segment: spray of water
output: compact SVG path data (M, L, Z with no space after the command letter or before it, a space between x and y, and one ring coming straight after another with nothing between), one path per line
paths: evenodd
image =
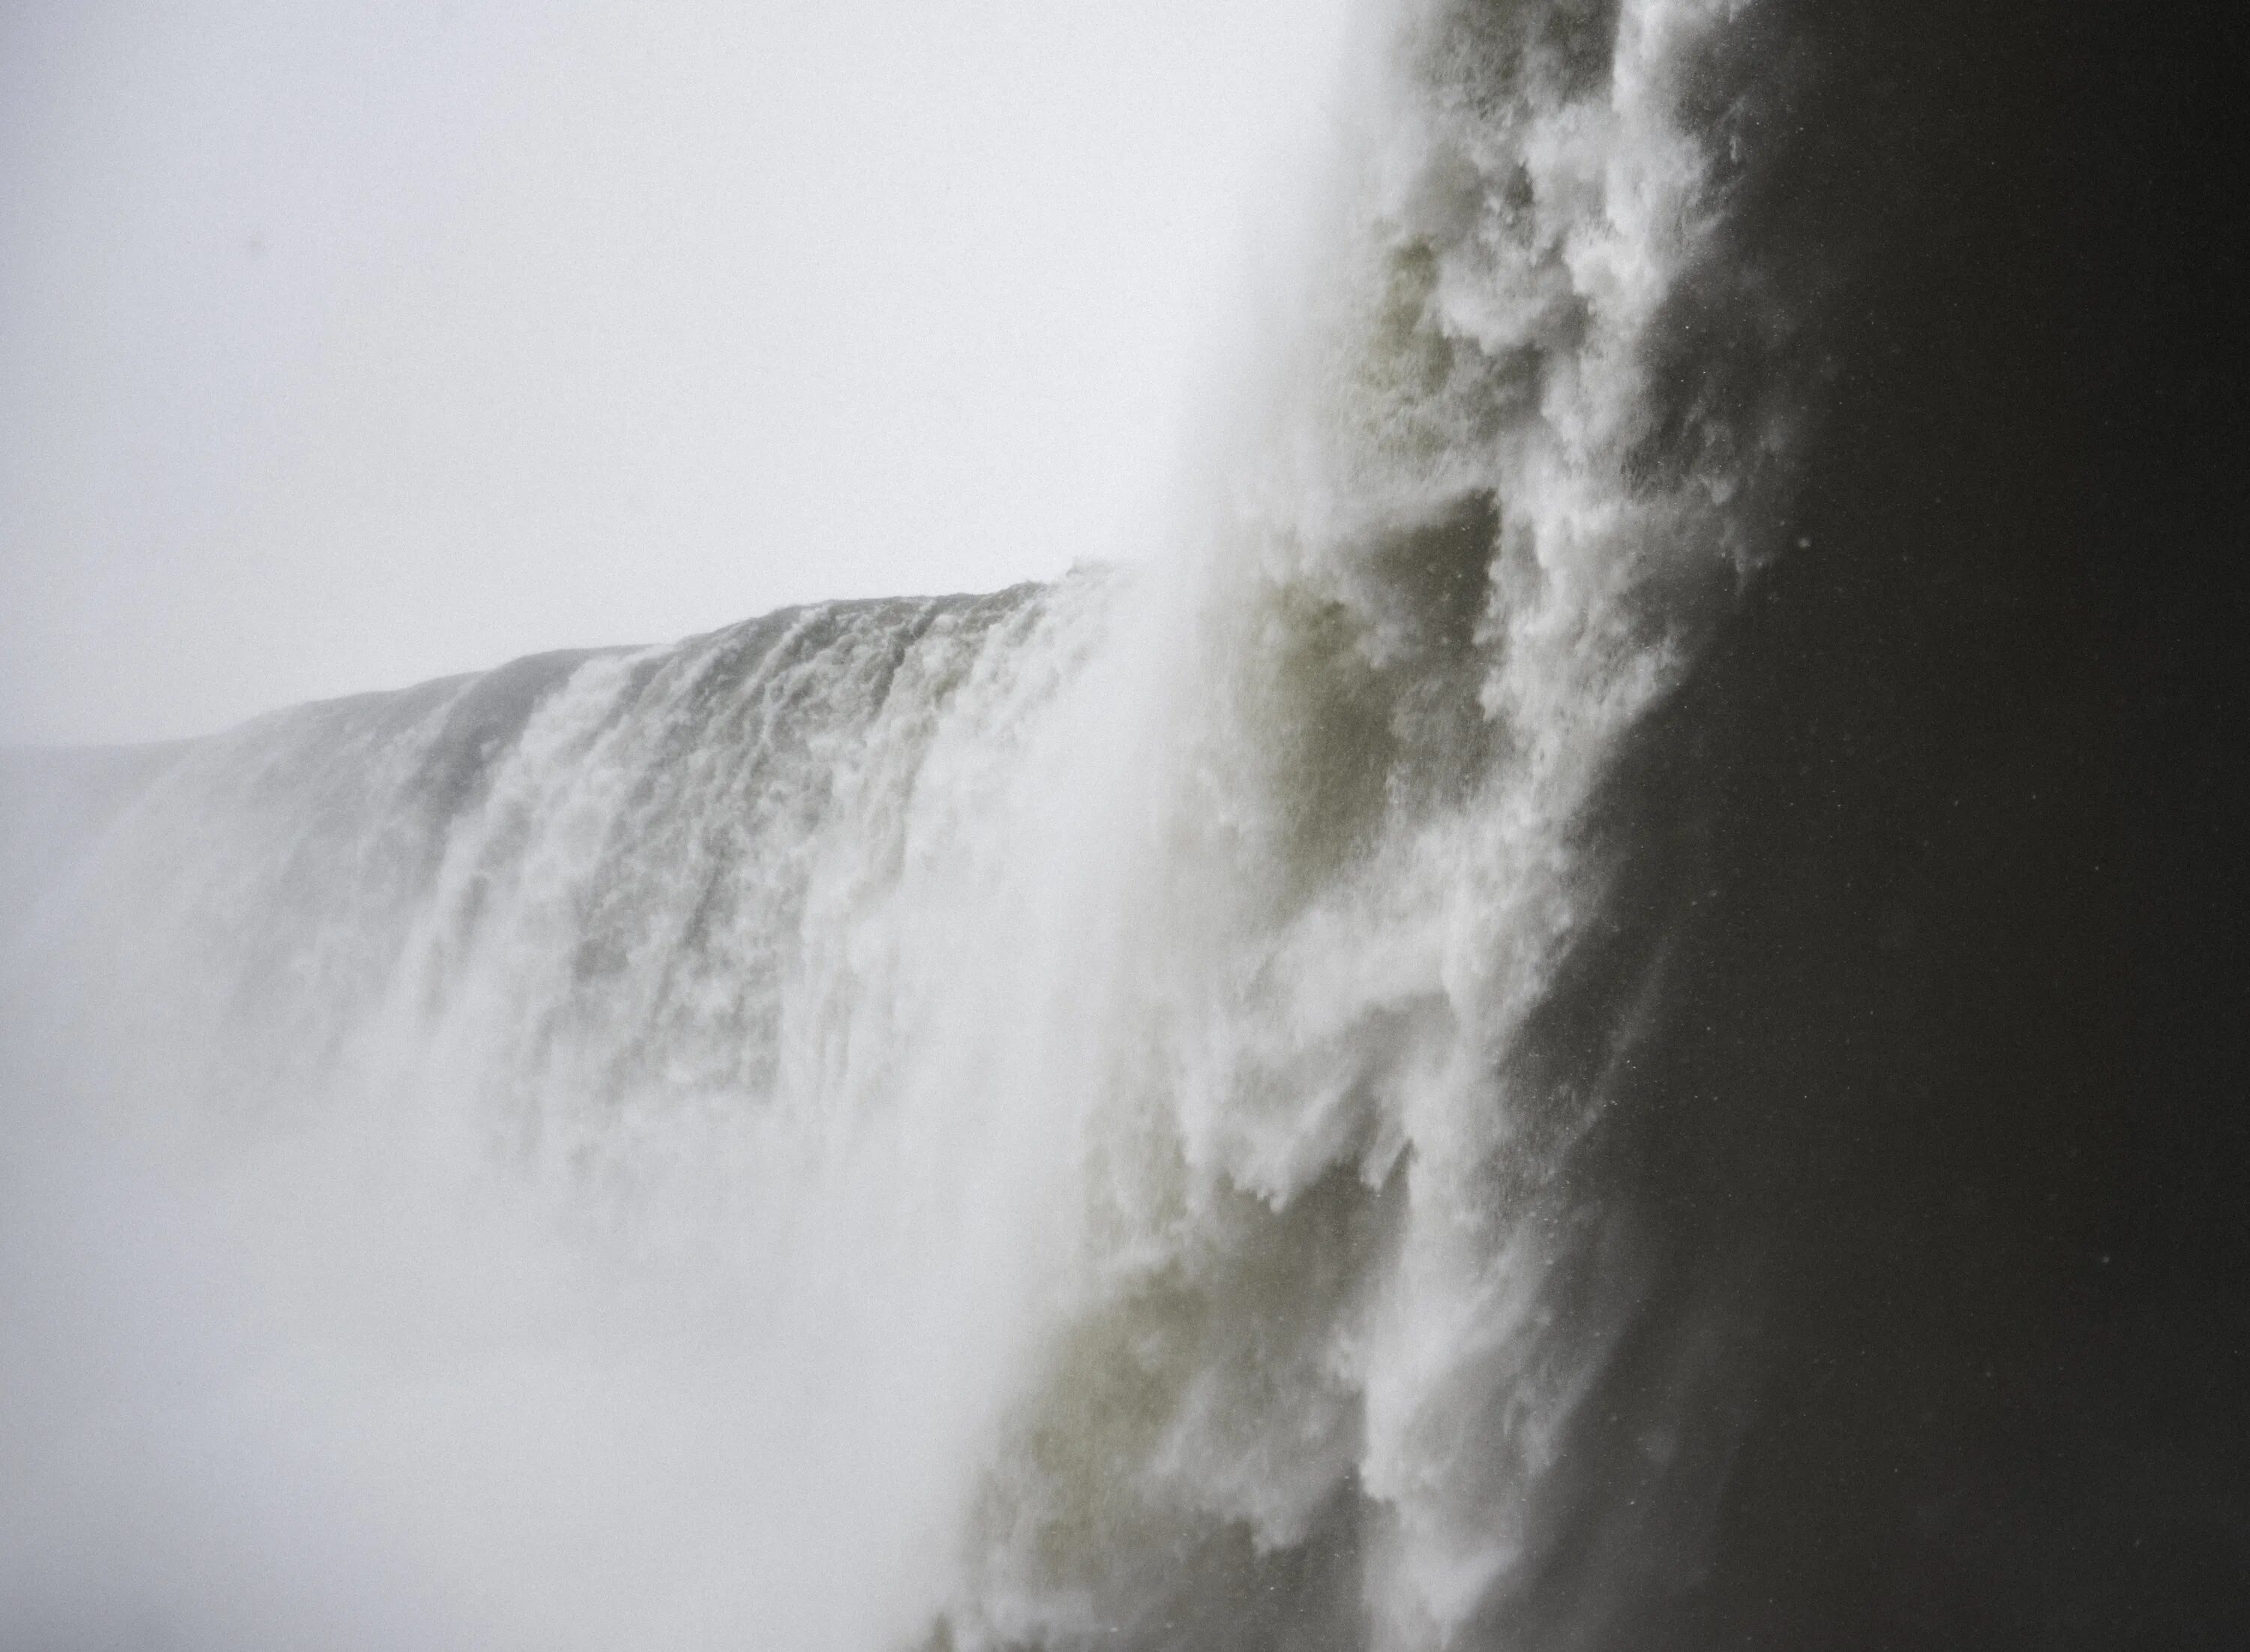
M1587 823L1605 777L1759 557L1789 471L1782 306L1721 279L1720 244L1758 141L1739 46L1757 12L1740 0L1429 0L1396 23L1294 355L1192 534L1152 566L978 597L818 606L657 650L536 657L480 677L281 713L216 739L148 752L11 762L5 1207L0 1598L16 1640L209 1647L1444 1647L1534 1628L1577 1639L1667 1566L1724 1463L1724 1428L1684 1422L1717 1356L1692 1343L1661 1351L1632 1460L1595 1478L1561 1447L1647 1290L1633 1220L1581 1150L1632 1046L1632 1001L1591 1031L1554 1025L1556 993L1609 927L1613 850Z

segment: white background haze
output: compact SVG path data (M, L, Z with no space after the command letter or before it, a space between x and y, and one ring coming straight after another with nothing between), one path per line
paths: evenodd
M664 640L807 598L993 587L1130 552L1151 529L1264 264L1289 264L1282 182L1307 175L1342 33L1345 0L778 0L747 6L405 0L379 7L212 0L188 8L25 0L0 14L0 740L136 740L200 732L289 701L402 684L556 646Z

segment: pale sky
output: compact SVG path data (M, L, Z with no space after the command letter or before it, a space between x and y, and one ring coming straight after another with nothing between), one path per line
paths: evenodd
M1322 149L1349 0L771 0L749 4L318 0L11 0L0 23L0 741L138 740L200 732L295 700L405 683L560 645L663 640L812 597L993 588L1139 551L1158 520L1287 212L1276 208Z

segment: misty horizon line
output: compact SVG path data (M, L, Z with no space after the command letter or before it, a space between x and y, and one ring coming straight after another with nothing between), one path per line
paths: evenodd
M454 685L523 663L570 658L576 661L680 647L740 627L813 609L860 611L894 602L946 602L1042 589L1080 575L1108 574L1133 564L1087 557L1050 578L1026 578L982 589L903 591L878 595L816 598L780 604L672 637L625 642L569 644L534 649L478 664L376 686L280 702L191 733L127 739L0 740L0 758L61 754L150 753L225 736L273 719L317 707L337 707Z

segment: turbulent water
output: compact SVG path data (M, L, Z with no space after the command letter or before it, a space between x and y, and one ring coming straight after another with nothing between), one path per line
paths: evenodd
M0 1250L13 1334L0 1356L0 1629L22 1646L1433 1649L1810 1643L1808 1622L1915 1624L1914 1607L1824 1582L1853 1528L1811 1490L1796 1532L1772 1488L1824 1484L1805 1443L1839 1368L1903 1369L1918 1330L1791 1334L1826 1310L1792 1251L1819 1232L1888 1233L1805 1132L1859 1105L1804 1050L1881 1016L1900 1045L1950 1036L1881 995L1815 1003L1792 908L1845 921L1819 862L1761 856L1683 800L1747 796L1763 771L1709 742L1769 569L1813 561L1844 512L1807 504L1844 278L1772 220L1776 188L1806 186L1805 31L1757 0L1429 0L1395 16L1294 354L1186 541L1139 566L985 595L815 605L659 648L541 656L478 676L280 712L213 738L136 752L15 754L5 766L9 1163ZM1922 907L1876 895L1853 922L1895 952ZM1940 1489L1901 1518L1942 1548L1970 1517ZM1901 1422L1894 1471L1923 1476L1940 1437ZM1812 1396L1769 1425L1761 1395Z

